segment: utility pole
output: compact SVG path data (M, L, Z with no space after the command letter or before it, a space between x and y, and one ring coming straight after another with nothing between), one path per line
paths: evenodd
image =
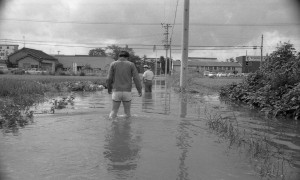
M263 56L263 36L262 34L261 41L261 53L260 66L260 70L262 66Z
M186 80L188 64L188 52L189 46L188 42L189 38L189 0L184 0L184 5L183 24L183 32L182 51L181 67L180 76L180 86L181 92L185 92L186 86Z
M171 43L172 39L170 37L169 49L170 47L170 56L169 60L170 58L169 65L169 72L171 76L171 69L172 59L171 52L172 54L171 49Z
M169 39L168 41L169 37L168 38L169 34L169 28L172 27L171 25L167 23L168 24L164 23L161 23L162 26L165 30L165 34L164 32L165 38L165 40L163 40L164 46L166 51L165 70L165 77L167 74L167 65L168 67L167 60L168 55L169 43Z

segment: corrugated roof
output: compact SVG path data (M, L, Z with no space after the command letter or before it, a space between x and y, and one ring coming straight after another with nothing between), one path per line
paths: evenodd
M64 68L69 68L73 66L73 63L76 63L78 67L79 66L84 66L88 64L93 68L97 68L106 69L109 67L110 63L114 61L114 59L110 57L93 56L79 55L72 56L62 55L55 55L59 62L63 64Z
M234 62L224 62L208 61L188 61L188 66L220 66L224 67L225 66L236 67L240 67L242 66L238 63ZM173 61L173 65L175 66L179 66L181 65L181 61Z
M42 51L28 48L26 48L25 47L17 51L10 55L8 56L11 56L21 51L23 51L27 53L27 55L29 55L33 56L42 60L57 60L54 57L47 54ZM16 61L25 57L23 56L18 59L16 59Z

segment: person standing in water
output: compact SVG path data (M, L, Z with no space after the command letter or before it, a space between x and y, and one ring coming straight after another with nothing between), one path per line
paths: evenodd
M152 92L152 84L154 77L154 73L151 71L149 66L147 65L145 65L143 66L145 71L143 75L143 80L145 87L145 92Z
M140 97L142 96L142 87L140 78L137 70L134 63L128 61L129 57L129 53L126 51L121 51L119 54L119 58L118 60L111 63L109 68L107 81L108 93L113 95L112 96L112 110L109 116L109 118L116 118L121 102L123 103L125 116L128 117L132 116L130 111L131 107L132 93L131 94L132 86L132 79L134 82L137 90Z

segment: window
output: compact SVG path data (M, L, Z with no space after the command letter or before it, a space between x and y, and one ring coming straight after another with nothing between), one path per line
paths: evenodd
M9 49L9 46L7 46L7 49Z
M228 67L228 70L230 70L230 67Z

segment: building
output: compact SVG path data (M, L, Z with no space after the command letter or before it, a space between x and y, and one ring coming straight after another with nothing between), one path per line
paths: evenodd
M236 61L242 65L242 73L252 73L258 70L259 70L261 62L261 56L238 56L240 57L236 57ZM266 57L264 56L263 55L262 63L264 63Z
M0 44L0 60L7 60L9 55L17 51L19 46L20 45L5 44Z
M115 60L111 57L98 56L80 55L54 55L54 57L58 59L59 63L63 64L64 70L71 70L75 72L77 71L81 71L84 67L89 67L89 69L95 70L108 71L110 64Z
M206 71L215 72L236 73L240 73L242 72L242 68L241 64L234 62L228 62L210 61L201 61L192 59L191 61L189 57L188 64L188 69L191 71L201 72ZM182 61L176 60L178 61L173 61L173 71L176 72L180 72L181 62Z
M28 69L35 68L39 70L47 71L53 73L55 72L55 68L57 63L58 65L58 60L52 56L51 56L47 54L42 51L28 48L26 48L25 47L21 49L8 56L8 63L15 67L21 68L26 70Z
M213 62L217 62L217 58L213 58L203 57L189 57L188 59L192 61L206 61Z

